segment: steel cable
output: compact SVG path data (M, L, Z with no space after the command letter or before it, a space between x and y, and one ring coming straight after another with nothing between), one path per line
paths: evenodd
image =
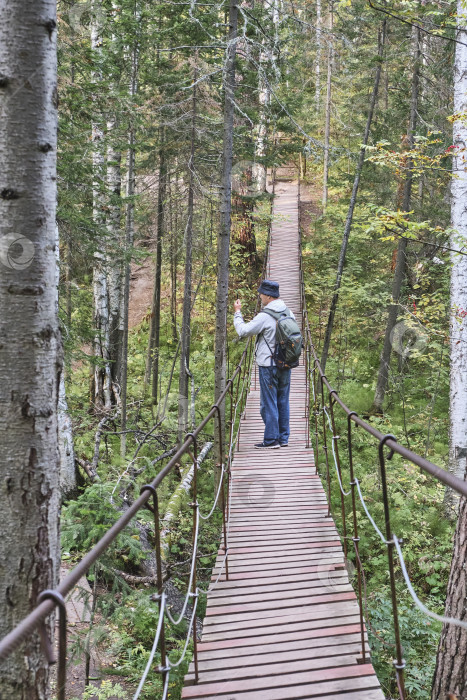
M159 619L153 644L148 661L135 694L132 700L138 700L139 697L144 685L148 674L154 659L163 625L166 603L166 594L162 593Z
M188 591L180 614L177 620L174 619L171 614L169 609L167 607L167 616L171 623L176 626L179 625L185 614L189 599L194 595L191 591L194 578L196 563L196 555L198 543L199 531L199 510L196 505L196 520L195 533L193 547L193 555L192 559L190 577L188 587Z
M216 508L221 491L221 489L224 483L224 476L226 472L224 464L222 464L221 476L219 482L219 486L217 492L211 511L206 515L204 515L199 512L199 516L203 521L207 521L211 517L214 512Z
M360 487L359 481L356 477L355 482L360 499L363 507L368 518L379 536L384 544L387 544L386 538L385 538L372 517L365 503Z
M337 459L335 451L334 442L336 438L334 434L331 421L328 413L326 407L323 407L323 410L328 420L328 421L332 435L332 439L331 443L333 456L334 460L334 464L338 479L341 492L342 492L343 496L349 496L351 493L351 489L347 492L344 490L341 479L337 463Z
M196 595L196 599L194 604L191 618L188 630L185 644L184 649L181 656L177 662L171 662L168 658L168 663L171 669L176 668L180 666L184 659L187 651L188 645L191 637L194 621L196 616L196 612L198 601L198 588L197 593L192 595Z
M393 535L393 540L399 559L402 571L407 587L412 598L421 611L425 613L428 616L445 624L452 624L467 629L467 622L459 619L440 615L429 610L420 600L416 594L409 577L400 545L400 543L396 535Z

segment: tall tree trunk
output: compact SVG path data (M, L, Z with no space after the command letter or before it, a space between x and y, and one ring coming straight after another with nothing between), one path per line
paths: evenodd
M69 414L66 396L65 373L63 368L60 379L58 405L58 422L59 442L60 464L60 485L62 497L66 497L70 495L75 491L77 486L76 481L75 459L73 441L72 423ZM58 226L56 226L56 244L55 248L56 262L56 312L58 317L59 311L60 258L60 243Z
M177 285L178 255L178 232L176 222L176 217L174 217L174 206L178 206L176 200L174 201L171 177L168 176L167 183L167 196L169 205L170 227L170 248L171 302L171 317L172 337L174 342L178 344L177 315ZM177 177L175 173L175 182Z
M127 203L125 233L124 281L121 317L122 321L121 374L121 455L125 459L126 449L127 402L128 354L129 322L130 281L131 269L131 253L134 242L134 206L135 184L135 129L134 124L130 123L128 143L127 170ZM138 90L139 46L138 38L131 53L131 73L129 91L131 100L133 103ZM139 8L135 5L135 16L140 17Z
M317 114L319 114L320 108L320 91L321 87L320 83L321 61L321 37L322 33L321 20L321 0L316 0L316 48L315 71L315 107Z
M449 443L449 470L461 479L464 472L467 456L467 319L464 314L467 309L467 256L451 252L450 317L450 420ZM467 244L467 214L466 209L467 163L466 149L467 137L467 127L464 116L467 110L467 30L464 4L459 0L457 6L459 30L457 36L454 69L454 114L461 116L453 124L454 144L453 177L451 183L451 224L452 230L450 246L454 250L464 249ZM448 517L452 517L457 507L458 496L448 487L445 494L445 510ZM442 668L438 671L441 675L447 662L442 656L452 655L452 637L443 629L443 637L446 637L446 652L438 651L438 665ZM456 546L460 546L459 538L465 537L466 527L462 530L459 522L456 534ZM462 675L457 668L456 676L465 692L467 674ZM465 648L466 642L465 631L463 631L463 643ZM466 565L458 559L458 566ZM451 602L448 595L447 606Z
M0 544L0 636L4 636L35 608L39 592L56 586L59 560L59 482L60 470L57 415L59 386L62 369L62 349L56 302L56 196L57 112L56 3L52 0L0 0L0 158L2 165L0 180L0 441L2 448L0 466L2 529ZM48 666L41 648L39 633L29 635L18 651L0 663L1 700L43 700L48 697ZM49 618L47 632L53 640L55 622Z
M438 648L437 658L432 690L432 700L443 700L449 697L448 692L460 700L467 697L467 630L451 624L444 624ZM467 571L465 563L467 559L467 499L463 496L460 500L458 520L454 539L453 554L446 599L445 615L460 619L467 623ZM463 109L467 106L465 102L465 91L466 87L464 78ZM467 63L465 58L462 63L464 75L467 68ZM462 42L467 39L467 32L462 32L457 36L463 36ZM466 129L464 125L464 136L467 137ZM459 62L456 58L456 65L459 66ZM465 431L463 437L465 439Z
M109 300L109 350L112 384L120 383L121 363L121 320L123 264L121 257L122 242L121 225L121 152L115 148L116 132L118 127L116 117L107 121L107 136L109 143L107 150L107 176L108 204L107 223L109 260L108 261L108 277L107 281Z
M226 366L227 318L229 274L229 254L231 227L231 182L233 155L233 135L235 83L235 64L237 40L238 8L235 0L229 0L229 24L228 45L224 76L224 116L223 139L223 164L222 181L220 191L220 225L217 241L217 278L216 301L215 356L215 399L216 403L225 389L226 381ZM223 463L224 457L220 442L224 445L225 425L224 404L221 408L220 426L218 417L215 427L215 459L217 464ZM219 429L221 434L221 441L219 437Z
M401 238L398 244L397 255L392 288L392 300L388 310L388 316L375 393L372 409L373 413L382 413L384 399L387 387L390 363L393 331L396 324L399 308L399 301L403 283L405 278L407 239ZM409 151L413 148L417 119L419 82L420 62L421 55L420 46L420 28L412 27L412 39L413 65L411 98L409 124L405 144ZM413 162L410 154L406 161L406 173L403 187L401 209L405 212L410 212L413 175Z
M161 129L161 144L159 152L159 176L157 210L157 233L155 278L152 307L145 381L146 388L152 380L152 401L155 406L158 402L159 374L160 330L161 306L162 249L162 245L164 229L165 198L166 192L167 173L165 147L165 128Z
M329 17L328 51L327 62L327 75L326 94L325 117L324 157L323 184L323 194L322 198L323 208L327 206L328 192L329 151L330 147L330 129L331 107L331 85L332 75L333 53L333 39L332 35L333 25L333 7L331 2Z
M180 362L179 385L178 416L178 443L182 444L184 436L188 429L189 368L190 356L192 291L192 262L193 240L194 192L194 172L196 136L197 89L196 88L197 72L195 69L192 103L191 148L189 166L188 213L185 241L186 250L185 261L185 275L182 322L180 344Z
M338 265L333 297L331 303L323 346L321 365L324 373L326 365L330 344L335 314L338 301L341 282L353 217L365 154L369 136L375 106L377 98L382 66L382 58L385 40L386 20L384 20L378 38L378 64L376 70L373 90L371 98L363 142L359 155L348 212L345 224L342 244L339 256Z
M72 323L72 251L71 236L66 243L66 315L68 331L69 333L71 331Z
M107 244L105 226L104 201L103 192L105 179L104 135L102 123L97 107L95 111L99 117L92 124L93 162L93 217L97 232L98 246L94 256L93 284L94 306L94 327L95 331L94 346L94 353L96 360L94 368L93 391L92 399L97 409L111 409L110 335L110 319L108 285ZM102 59L102 33L100 3L94 0L93 7L91 33L91 44L95 66L93 73L93 80L96 91L102 77L100 67ZM93 97L96 101L96 92Z
M270 101L270 89L268 81L264 77L263 72L266 59L265 52L261 49L259 60L258 82L259 104L259 113L258 124L255 130L255 161L252 167L253 184L259 193L266 192L266 177L267 179L266 167L263 161L266 154L266 145L268 114L267 112Z

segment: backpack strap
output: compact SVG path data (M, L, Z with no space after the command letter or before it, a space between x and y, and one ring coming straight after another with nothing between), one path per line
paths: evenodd
M291 316L290 310L286 307L287 308L283 311L274 311L270 309L263 309L258 313L264 313L270 316L276 320L277 321L283 316L287 316L285 317Z

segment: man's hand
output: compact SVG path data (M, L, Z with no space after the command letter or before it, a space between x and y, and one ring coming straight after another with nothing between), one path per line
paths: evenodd
M241 311L242 303L239 298L234 303L234 312Z

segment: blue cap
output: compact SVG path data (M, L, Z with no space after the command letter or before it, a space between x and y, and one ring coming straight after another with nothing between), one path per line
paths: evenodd
M258 292L260 294L264 294L271 297L275 298L279 298L279 283L269 280L263 280L260 285Z

